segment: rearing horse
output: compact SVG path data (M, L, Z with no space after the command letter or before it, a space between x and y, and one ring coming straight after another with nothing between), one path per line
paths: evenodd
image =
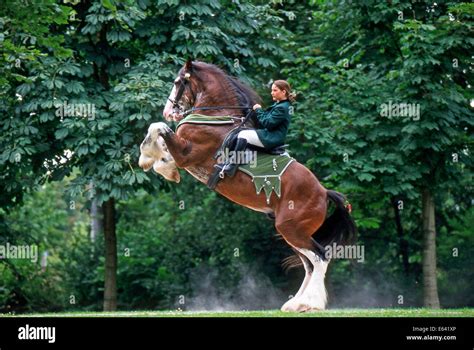
M303 264L305 271L304 280L296 295L282 306L282 311L308 311L325 309L327 297L324 281L329 260L325 257L324 249L327 245L348 243L355 235L355 226L341 194L324 188L310 170L294 160L281 177L281 195L279 199L274 192L268 205L264 193L256 194L255 188L249 176L239 171L231 178L227 177L220 181L215 189L219 193L233 202L256 211L262 212L274 217L276 229L293 249ZM229 106L252 106L260 101L259 96L250 88L235 78L228 75L216 66L197 61L188 61L180 70L163 113L164 118L169 121L182 119L182 115L177 110L196 108L203 114L210 116L227 115L235 115L236 111ZM236 126L227 125L183 124L175 134L165 122L151 124L163 138L178 167L184 169L201 182L206 184L216 164L214 156L229 131ZM336 204L333 213L326 218L329 200ZM251 119L245 126L253 127L254 123Z

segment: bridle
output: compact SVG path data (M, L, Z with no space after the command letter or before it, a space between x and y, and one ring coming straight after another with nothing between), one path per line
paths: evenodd
M240 119L242 121L241 125L243 125L247 122L251 115L253 111L252 106L202 106L194 107L194 106L190 109L186 110L181 113L184 117L198 110L213 110L234 109L238 109L243 110L247 112L244 118L235 117L236 119ZM188 85L190 82L191 75L189 72L184 74L184 79L180 79L180 85L178 89L177 93L174 99L169 98L168 100L172 103L173 109L179 113L182 109L179 103L182 98L184 91L188 87L192 94L196 96Z
M189 83L191 75L189 72L184 75L184 79L180 79L180 83L181 83L179 87L176 95L174 99L169 98L169 101L172 103L173 109L177 110L181 110L181 106L179 104L180 101L184 92L184 91Z

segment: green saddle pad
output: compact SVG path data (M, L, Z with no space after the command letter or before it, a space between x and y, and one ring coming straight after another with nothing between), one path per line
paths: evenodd
M259 194L263 188L265 192L267 204L269 204L272 191L274 191L280 199L281 193L281 177L282 175L294 159L286 153L281 155L274 155L258 152L256 161L248 164L239 166L239 170L249 175L254 183L256 188L256 193Z
M176 127L176 131L182 124L202 124L217 125L234 124L239 121L239 119L231 116L211 116L196 114L191 114L187 116L187 117L180 121Z

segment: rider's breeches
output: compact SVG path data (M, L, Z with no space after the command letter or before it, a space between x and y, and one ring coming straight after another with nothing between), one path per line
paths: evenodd
M254 130L242 130L244 131L240 131L238 135L238 138L242 138L247 140L247 142L253 145L260 147L264 147L264 146L260 140L256 131Z

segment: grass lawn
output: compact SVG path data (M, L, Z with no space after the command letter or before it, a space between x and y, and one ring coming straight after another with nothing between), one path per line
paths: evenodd
M0 314L0 317L150 317L154 318L171 317L273 317L474 317L474 308L450 309L444 309L438 310L419 308L405 308L391 309L387 308L385 309L332 309L320 312L306 313L288 313L277 310L247 311L133 311L103 312L73 312L51 313L36 313L16 315L8 314Z

